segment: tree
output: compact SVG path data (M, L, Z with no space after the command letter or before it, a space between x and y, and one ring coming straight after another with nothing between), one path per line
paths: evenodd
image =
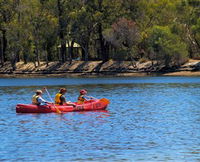
M200 4L197 0L128 0L74 0L72 1L62 0L0 0L0 61L2 65L6 61L11 61L14 71L16 62L21 60L25 63L32 61L39 65L41 61L46 61L47 65L49 61L54 61L58 60L63 63L66 61L72 61L74 54L73 47L74 41L82 46L82 60L101 60L104 62L110 59L119 59L118 55L120 54L120 58L124 60L144 57L164 63L168 66L179 64L183 57L184 59L189 51L189 57L194 58L199 57L200 49L200 19L199 21L200 12L199 8ZM61 45L60 51L60 55L56 52L58 45ZM66 43L70 46L67 54Z
M105 37L107 41L108 41L113 45L118 48L124 49L128 55L129 59L130 57L132 61L133 59L133 53L131 52L135 52L135 48L136 49L140 39L140 33L138 28L135 22L131 20L129 20L125 18L122 18L117 21L117 22L112 25L112 29L108 31L109 35L105 33Z
M71 20L72 20L70 16L72 11L73 13L74 9L76 9L78 1L76 0L73 1L57 0L57 14L58 22L59 28L58 26L59 39L61 43L60 54L61 52L61 61L64 62L67 60L71 61L72 59L72 57L70 53L68 53L68 57L66 59L66 41L70 39L70 28Z
M40 59L41 57L45 58L47 65L50 57L48 53L50 52L50 47L48 46L52 46L56 44L57 20L51 13L46 6L48 2L47 1L45 5L44 2L38 1L34 1L35 7L32 6L33 12L32 10L31 23L31 29L34 46L34 52L36 55L36 59L38 63L39 66L40 64Z
M97 3L96 9L95 18L98 24L97 31L98 35L99 47L100 47L98 52L99 54L99 58L103 60L104 62L109 60L109 45L106 41L103 35L103 33L106 29L110 28L110 26L120 18L124 12L123 10L119 10L121 9L123 5L123 1L119 0L98 0Z
M1 46L0 48L2 49L1 52L1 64L3 65L5 60L6 61L7 61L7 57L6 56L8 43L7 38L7 26L6 28L7 23L9 23L12 19L14 14L15 8L14 2L11 0L0 0L0 29L2 37L1 40Z
M158 26L154 26L153 28L148 31L146 40L147 44L147 51L149 59L159 61L160 63L164 63L166 67L177 66L178 66L184 62L188 55L187 49L187 45L182 41L181 41L180 37L172 33L169 27Z

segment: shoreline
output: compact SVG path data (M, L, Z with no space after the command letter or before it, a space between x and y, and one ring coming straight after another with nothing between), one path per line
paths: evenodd
M41 62L40 66L37 66L33 63L29 63L25 64L22 62L18 62L16 65L16 69L14 72L10 63L6 62L0 69L0 78L24 78L45 77L43 78L52 77L134 77L157 76L200 76L200 60L190 60L186 63L178 68L172 69L167 69L163 66L154 64L150 61L144 62L135 62L134 64L130 61L113 61L111 60L107 62L97 61L74 61L71 63L67 62L63 63L55 62L51 62L47 65L45 62Z
M52 73L19 73L5 74L1 74L0 72L0 78L38 78L36 77L43 78L53 77L52 78L58 77L62 78L75 77L85 77L89 78L96 77L148 77L161 76L165 77L166 76L184 76L188 77L193 76L199 76L200 78L200 71L195 72L191 71L178 71L180 72L174 71L176 72L166 72L168 73L155 72L151 73L147 72L131 72L133 73L128 72L118 73L120 72L112 73L114 72L98 73L86 73L82 72L78 73L62 73L58 74Z
M142 72L141 74L140 72L134 73L112 73L114 72L107 73L109 72L103 73L86 73L82 72L78 73L73 73L69 72L71 73L62 73L58 74L52 73L29 73L21 74L17 73L9 74L0 74L0 78L29 78L42 77L40 78L55 77L87 77L91 78L94 77L139 77L152 76L159 75L157 74L149 74Z

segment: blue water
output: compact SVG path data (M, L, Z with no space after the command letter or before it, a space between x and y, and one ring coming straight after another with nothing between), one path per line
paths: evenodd
M111 77L107 78L54 78L0 79L0 101L1 105L0 118L0 137L1 141L0 148L0 161L102 161L200 161L200 110L199 106L200 100L200 77L128 77L126 78ZM46 86L52 98L61 86L68 89L67 100L76 101L79 89L86 88L88 91L88 95L100 98L108 98L111 102L106 112L72 112L61 115L55 114L16 114L14 106L18 103L30 103L31 97L36 89ZM46 94L43 95L45 99L50 100Z

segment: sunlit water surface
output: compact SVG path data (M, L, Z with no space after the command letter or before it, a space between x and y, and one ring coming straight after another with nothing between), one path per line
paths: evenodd
M133 78L129 77L127 78L51 78L46 79L42 78L26 79L0 79L0 101L1 105L0 118L0 161L200 161L200 77L143 77ZM45 85L48 89L52 97L53 97L60 87L66 87L68 90L67 100L76 101L80 89L85 88L89 91L88 95L100 98L108 98L111 102L108 108L108 112L72 112L59 115L54 113L46 114L16 114L14 106L18 103L30 103L34 90L44 87ZM45 99L50 100L46 94L43 95Z

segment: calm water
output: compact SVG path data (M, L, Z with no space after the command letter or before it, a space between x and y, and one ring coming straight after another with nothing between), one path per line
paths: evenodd
M1 105L0 118L0 161L102 161L200 161L200 77L145 77L129 78L77 78L73 79L61 78L56 78L42 79L38 78L32 79L0 79L0 101ZM52 96L55 94L60 87L67 87L69 94L66 98L71 101L75 101L78 95L79 89L86 88L91 96L110 99L111 103L108 108L108 112L73 112L62 115L52 114L15 114L15 105L18 103L29 103L34 90L46 86ZM44 98L48 99L48 95L44 94Z

